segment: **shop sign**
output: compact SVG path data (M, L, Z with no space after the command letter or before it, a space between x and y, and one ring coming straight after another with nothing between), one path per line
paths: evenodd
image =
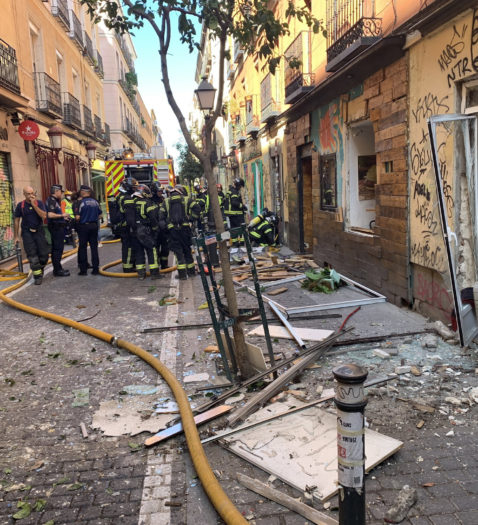
M33 121L29 120L25 120L19 125L18 132L23 140L29 141L33 141L39 136L40 132L39 126Z

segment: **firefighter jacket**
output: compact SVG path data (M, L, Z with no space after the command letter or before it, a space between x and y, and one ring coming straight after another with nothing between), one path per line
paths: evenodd
M241 195L239 190L231 186L228 191L225 198L224 211L225 215L230 216L238 216L243 215L246 210L245 206L243 204Z
M182 195L174 194L165 200L161 206L159 215L160 221L166 224L168 230L186 228L190 228L189 215L189 207L190 203L186 197ZM198 210L200 214L200 206Z
M124 203L126 220L129 230L140 242L143 246L152 248L154 245L154 241L156 233L159 229L159 221L158 206L150 199L140 196L133 195L131 198L125 199Z
M258 243L262 245L270 245L274 244L274 229L271 223L265 219L262 215L258 215L253 219L249 225L249 234L252 239Z

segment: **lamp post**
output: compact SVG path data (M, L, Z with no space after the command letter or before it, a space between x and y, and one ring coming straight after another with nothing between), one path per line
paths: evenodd
M58 155L62 148L62 138L63 132L61 127L57 123L47 130L47 134L49 138L51 147L53 151L54 158L59 164L60 162Z
M86 146L87 156L89 160L90 167L91 167L96 157L96 149L97 149L95 144L90 142Z
M207 76L203 76L201 82L195 92L196 97L201 111L209 112L213 109L216 90L207 80Z

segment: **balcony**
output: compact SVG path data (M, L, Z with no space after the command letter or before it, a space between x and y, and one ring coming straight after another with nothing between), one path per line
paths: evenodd
M234 42L234 46L233 61L238 64L242 62L244 58L244 50L241 46L239 42L240 41L235 40Z
M253 136L257 135L260 129L259 106L259 97L256 95L250 95L246 97L246 133Z
M93 124L92 115L91 111L87 106L83 105L84 128L85 133L91 136L93 136L95 132L94 126Z
M279 76L268 73L261 83L261 123L269 125L272 124L281 112L281 105L278 101L280 97L279 94Z
M234 63L229 60L227 62L227 76L228 80L234 80L235 75L236 71L236 67Z
M103 62L102 57L98 51L96 53L96 60L94 69L99 78L103 79L104 77L104 73Z
M53 16L57 18L58 21L69 34L70 31L70 20L68 4L67 0L51 0L51 12Z
M18 76L18 67L16 54L16 50L0 39L0 86L7 89L15 94L20 95L20 90Z
M103 133L100 116L94 115L94 135L97 140L102 140L103 136Z
M110 130L110 126L105 122L104 124L104 128L103 141L105 144L106 145L110 146L111 144Z
M78 100L74 96L67 92L62 92L63 112L63 123L69 126L77 129L81 129L81 113L80 104Z
M130 52L124 40L124 39L119 33L115 32L115 37L118 44L121 50L126 62L128 66L131 71L134 71L134 63Z
M336 3L328 2L327 7L327 62L326 71L335 72L353 60L356 56L382 38L382 20L378 18L373 18L373 6L363 0L340 0Z
M38 73L34 73L37 110L55 117L62 117L62 104L61 99L60 84L45 73L40 72Z
M239 147L245 143L247 139L247 137L246 128L242 120L242 119L236 117L236 118L235 122L233 126L234 132L234 142L239 145Z
M313 88L314 80L314 76L310 71L310 31L303 31L298 35L294 41L285 52L286 61L285 72L285 104L293 104ZM297 69L290 66L290 61L300 61L300 65Z
M96 60L94 52L92 40L91 39L85 30L83 32L83 40L85 44L85 46L84 50L85 56L88 62L93 66L96 64Z
M69 35L70 37L81 51L83 52L84 48L83 36L83 32L80 20L78 18L72 9L69 10L70 18L70 31Z

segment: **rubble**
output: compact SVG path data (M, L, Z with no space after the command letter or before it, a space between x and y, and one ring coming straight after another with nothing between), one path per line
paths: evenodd
M404 485L397 497L395 504L388 510L383 520L387 523L391 523L396 524L402 522L406 518L409 511L412 506L416 503L417 499L417 493L416 489L412 488L407 485Z

